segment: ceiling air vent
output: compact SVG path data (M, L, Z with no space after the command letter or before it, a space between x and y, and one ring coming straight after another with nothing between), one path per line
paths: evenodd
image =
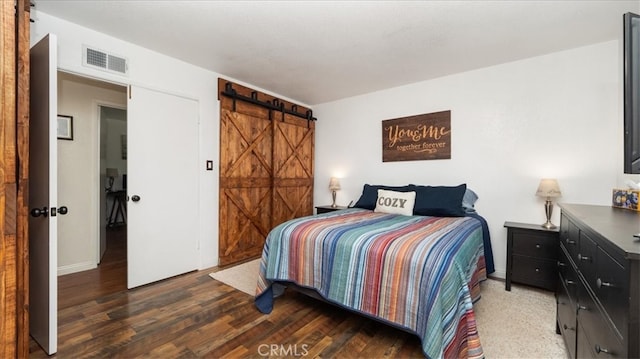
M93 48L83 46L83 65L115 73L127 75L127 60L128 59Z

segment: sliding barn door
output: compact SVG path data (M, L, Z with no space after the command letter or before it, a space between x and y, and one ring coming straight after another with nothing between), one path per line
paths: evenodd
M313 214L313 202L314 150L314 134L315 122L286 114L278 114L273 116L274 139L273 156L273 222L274 226L290 219Z
M252 102L221 96L220 153L219 264L223 266L259 257L267 235L273 227L289 219L312 214L313 202L314 121ZM234 85L240 91L260 102L280 103L274 98L243 87ZM279 108L298 109L289 103Z
M259 256L266 236L271 228L272 182L272 150L273 132L268 110L251 104L236 103L236 111L230 111L229 99L221 98L220 163L220 199L219 264L222 266Z

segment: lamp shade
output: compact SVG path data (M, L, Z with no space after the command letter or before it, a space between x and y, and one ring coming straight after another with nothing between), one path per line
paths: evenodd
M332 177L330 178L329 189L333 191L336 190L340 190L340 186L339 179L335 177Z
M112 178L118 177L118 169L116 168L107 168L106 171L106 177L114 177Z
M561 197L561 192L558 183L556 179L541 179L536 194L537 196L550 198L553 197Z

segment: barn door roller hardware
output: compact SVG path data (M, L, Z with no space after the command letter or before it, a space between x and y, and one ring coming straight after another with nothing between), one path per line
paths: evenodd
M263 101L259 100L257 91L252 91L250 96L245 96L237 93L233 88L231 82L227 82L224 89L221 93L221 95L231 98L233 101L233 109L235 112L235 104L237 100L243 101L267 108L271 110L279 111L283 113L283 120L285 113L311 121L315 121L317 120L313 115L312 110L307 110L306 113L301 113L297 112L298 108L297 105L292 105L290 110L285 108L285 104L276 99L273 100L273 104L271 101Z

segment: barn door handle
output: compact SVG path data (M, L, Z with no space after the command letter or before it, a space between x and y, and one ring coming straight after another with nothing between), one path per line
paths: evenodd
M43 217L47 217L48 215L48 209L46 206L41 209L39 208L35 208L30 211L31 216L36 217L38 217L42 215Z
M136 195L133 195L131 198L131 199L133 202L137 202L140 201L141 197L140 199L140 196Z

